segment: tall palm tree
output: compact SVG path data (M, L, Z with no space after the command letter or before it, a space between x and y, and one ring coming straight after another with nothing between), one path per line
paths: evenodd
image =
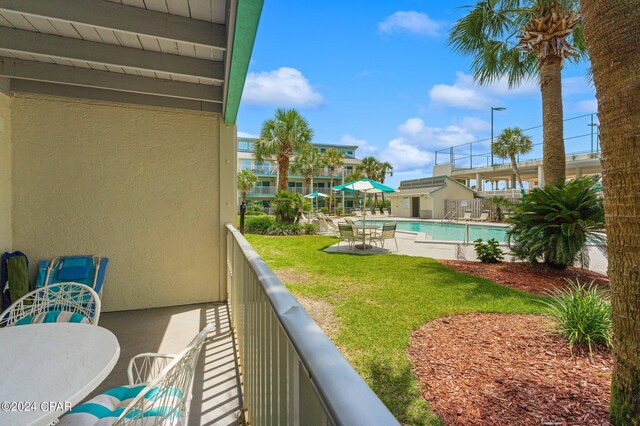
M332 208L333 191L334 181L334 177L335 171L339 168L344 166L344 153L338 149L332 148L326 151L325 156L325 162L328 168L330 179L330 183L329 212Z
M278 165L278 190L287 190L290 160L294 153L303 149L309 146L313 137L313 131L309 126L308 121L303 117L294 109L286 109L280 108L276 110L274 118L264 121L259 137L254 143L254 158L258 161L263 161L275 157Z
M471 7L468 14L456 22L449 36L449 42L456 51L473 56L472 66L474 77L479 84L486 84L506 76L511 87L516 86L525 80L537 77L540 84L543 114L543 170L546 183L553 184L564 182L566 173L563 125L561 71L564 59L578 61L586 57L586 53L581 25L581 16L577 0L479 0L476 5Z
M356 170L363 172L366 178L375 180L379 171L379 166L380 162L376 158L372 156L369 156L362 158L361 163L357 166ZM371 196L369 196L369 204L371 201ZM376 198L375 204L377 205L377 193Z
M237 175L237 183L238 189L242 195L242 201L246 203L247 194L256 184L258 180L257 176L250 170L241 170Z
M320 170L325 164L325 159L323 154L317 148L310 146L301 150L296 154L292 169L295 173L299 173L303 176L303 180L306 185L308 185L309 193L313 193L313 177L318 174Z
M531 137L523 133L523 132L519 127L505 128L492 144L492 152L500 158L506 159L510 159L512 168L522 189L523 185L517 164L517 156L521 154L527 154L533 150L533 143Z
M638 141L638 124L640 120L640 53L640 34L638 27L640 12L637 1L619 0L581 0L585 33L592 64L592 71L598 103L602 148L603 184L606 230L608 238L608 255L613 327L613 349L614 363L612 379L610 410L611 421L616 425L640 425L640 317L640 251L637 246L640 239L640 180L637 173L640 168L640 145Z
M376 179L379 183L384 183L387 176L393 176L393 166L388 162L378 162L378 171ZM385 196L383 191L381 194L382 198L383 207L385 202Z

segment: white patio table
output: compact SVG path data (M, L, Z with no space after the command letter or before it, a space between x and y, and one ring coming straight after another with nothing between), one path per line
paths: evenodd
M120 352L120 347L116 338L110 331L104 328L86 324L70 323L47 323L10 327L0 329L0 359L2 363L0 370L0 425L49 425L72 407L80 402L106 378L117 362Z
M361 232L363 239L362 244L356 245L356 248L364 250L371 249L372 245L366 243L367 234L370 238L370 236L373 231L381 229L381 226L372 224L368 224L359 222L353 224L353 228Z

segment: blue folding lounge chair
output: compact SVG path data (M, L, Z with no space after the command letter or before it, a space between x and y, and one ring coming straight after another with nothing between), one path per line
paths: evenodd
M102 258L90 255L85 256L65 256L48 260L44 260L39 263L39 270L36 285L37 288L52 284L66 282L74 282L84 284L94 289L96 293L101 296L107 267L109 260L107 257Z

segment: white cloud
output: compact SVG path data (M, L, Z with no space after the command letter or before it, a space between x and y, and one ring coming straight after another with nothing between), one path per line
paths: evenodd
M242 100L246 103L260 105L300 107L316 107L325 102L322 95L313 89L308 80L300 71L294 68L286 67L282 67L277 70L253 73L249 73L247 77Z
M237 134L238 137L253 138L257 138L258 136L254 134L248 133L249 132L238 131Z
M444 127L435 127L427 126L421 118L415 117L407 120L398 127L399 133L413 144L428 148L432 150L435 149L473 141L477 139L475 135L468 129L459 125L451 125Z
M537 82L533 81L526 81L516 87L510 88L506 76L490 84L483 86L476 84L472 76L461 72L456 72L456 80L453 85L443 84L438 84L433 86L429 92L429 95L432 101L440 105L458 108L479 110L488 108L491 103L496 103L496 98L516 96L528 96L540 93Z
M414 175L426 175L431 173L431 167L433 163L435 150L455 145L473 141L478 139L474 133L476 129L480 130L486 128L486 121L471 117L466 117L458 123L442 127L434 127L426 125L423 119L414 116L398 126L398 136L390 141L378 157L382 160L390 162L394 167L394 172L405 173L412 171Z
M489 122L479 118L475 117L465 117L460 121L460 125L466 129L472 132L481 132L490 130L491 126Z
M402 172L407 170L424 168L433 162L433 153L419 148L402 137L390 140L387 147L382 153L380 160L390 162L394 167L394 171Z
M370 155L376 152L378 148L369 144L367 140L357 138L349 134L345 134L340 138L339 144L344 145L354 145L359 147L357 153L359 157Z
M426 36L437 36L442 26L441 24L431 18L426 14L414 11L397 11L378 24L378 28L381 33L408 33Z
M590 99L588 100L583 100L576 103L576 109L582 112L589 113L594 113L598 111L598 107L597 100L595 99Z

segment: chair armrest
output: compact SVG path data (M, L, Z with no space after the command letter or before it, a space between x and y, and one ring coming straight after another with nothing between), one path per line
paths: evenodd
M129 363L127 372L129 385L134 385L142 383L147 383L157 377L159 374L176 356L175 354L142 353L131 358Z

